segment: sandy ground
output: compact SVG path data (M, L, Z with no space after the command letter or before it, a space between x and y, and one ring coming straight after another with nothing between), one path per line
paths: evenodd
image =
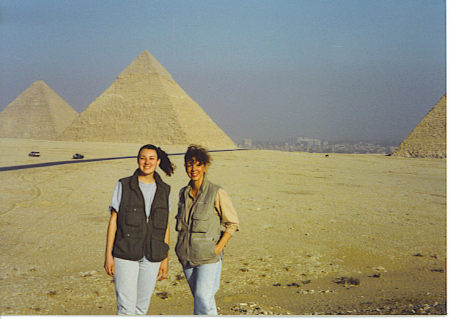
M446 314L446 160L393 158L377 155L360 155L289 153L274 151L238 151L212 154L213 162L208 173L210 180L224 187L231 196L241 221L241 230L232 238L225 252L221 288L216 296L221 315L270 314ZM132 174L137 165L134 159L75 164L0 172L0 315L111 315L115 313L114 285L103 269L106 229L109 215L107 210L117 179ZM134 144L58 142L0 139L0 166L4 166L71 159L73 153L82 153L88 158L135 155L140 145ZM174 218L176 213L174 208L171 213L172 228L169 279L158 283L150 305L149 315L190 315L192 311L192 298L173 249L175 243ZM177 207L177 192L187 181L181 156L173 156L177 168L174 177L164 178L173 188L172 207ZM42 152L40 158L30 158L26 155L33 150ZM184 151L185 147L168 147L169 152Z

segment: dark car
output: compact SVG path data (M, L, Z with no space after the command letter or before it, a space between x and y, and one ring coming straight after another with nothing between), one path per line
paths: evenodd
M73 159L83 159L84 157L84 155L77 153L76 152L73 156Z
M36 151L33 151L29 153L28 156L33 157L38 157L40 156L40 152Z

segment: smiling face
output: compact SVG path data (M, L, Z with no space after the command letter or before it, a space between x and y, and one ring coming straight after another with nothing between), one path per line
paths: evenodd
M142 175L146 176L153 175L154 172L159 165L160 163L160 158L159 160L157 154L156 150L150 149L142 149L138 157L138 166Z
M203 164L196 160L195 156L191 161L185 163L185 166L186 172L191 181L196 182L200 184L202 183L207 169L207 165Z

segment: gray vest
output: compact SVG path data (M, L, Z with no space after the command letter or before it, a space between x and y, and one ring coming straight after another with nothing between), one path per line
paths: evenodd
M168 253L169 247L164 241L169 215L168 199L170 191L170 186L163 182L158 174L154 173L157 188L154 199L151 206L150 216L147 221L145 210L145 206L144 199L138 184L138 169L132 176L121 179L122 187L122 195L121 202L117 216L117 227L112 256L129 260L140 260L145 256L149 261L156 262L160 261L167 257Z
M215 255L215 244L220 240L221 234L221 221L214 209L214 202L218 191L220 187L208 181L205 177L197 198L193 204L191 209L191 213L186 223L186 199L189 195L189 187L187 186L180 190L178 208L178 213L176 217L176 229L178 232L178 238L175 250L179 260L184 266L188 263L193 266L197 266L203 264L214 263L220 260L221 255Z

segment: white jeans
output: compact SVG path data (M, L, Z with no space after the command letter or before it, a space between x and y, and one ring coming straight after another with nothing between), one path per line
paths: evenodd
M217 315L217 310L215 300L215 295L219 288L220 284L222 265L222 259L217 262L210 264L204 264L194 267L188 265L183 268L187 280L194 298L194 315Z
M138 261L132 261L114 257L115 269L114 279L117 299L117 314L138 315L145 315L147 312L152 294L155 286L160 265L160 262L151 262L144 258Z

